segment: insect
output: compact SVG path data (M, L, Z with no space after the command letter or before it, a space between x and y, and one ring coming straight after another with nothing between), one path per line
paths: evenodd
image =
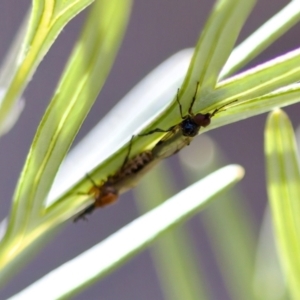
M80 219L86 219L86 215L91 213L98 207L103 207L110 204L116 202L120 194L135 186L139 178L143 172L150 167L153 160L153 156L151 151L144 151L137 155L131 159L129 159L130 154L132 146L132 142L134 137L133 135L129 143L128 150L122 165L120 169L114 174L109 176L106 181L99 185L87 174L87 178L91 181L92 185L91 189L86 193L81 193L79 194L91 195L94 199L94 203L89 206L80 213L75 217L74 222L76 222Z
M138 135L143 136L149 135L156 132L175 132L180 129L182 135L186 137L195 137L198 133L201 127L207 127L211 122L211 118L219 112L226 106L238 100L235 100L214 110L212 113L208 113L204 114L200 113L194 114L193 112L193 108L196 98L199 86L199 82L197 82L196 89L191 102L187 115L183 116L181 104L179 100L179 88L178 90L176 99L179 106L180 115L182 119L181 123L172 126L166 130L158 128L152 130L146 133Z
M94 200L94 203L93 203L81 212L74 218L74 222L76 222L81 219L82 219L86 220L86 216L87 214L91 214L97 207L103 207L107 205L111 204L117 201L118 197L118 192L111 184L107 182L103 182L105 183L98 185L87 173L86 177L91 181L92 185L91 189L86 193L79 193L77 194L85 195L89 195L93 196Z

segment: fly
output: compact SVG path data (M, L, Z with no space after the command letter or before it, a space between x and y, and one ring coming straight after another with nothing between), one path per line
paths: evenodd
M166 130L158 128L152 130L146 133L138 135L141 136L145 136L157 132L176 132L179 128L183 136L188 137L195 137L198 133L201 127L207 127L211 122L211 118L219 112L226 106L238 100L235 100L216 109L212 113L208 113L204 114L200 113L194 114L193 112L193 108L196 98L199 86L199 82L197 82L195 93L194 93L191 104L189 108L187 116L183 116L181 104L179 100L179 88L178 90L176 99L179 106L180 115L182 119L181 123L172 126Z

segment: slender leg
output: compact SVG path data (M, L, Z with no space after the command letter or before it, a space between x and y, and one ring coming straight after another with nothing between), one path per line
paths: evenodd
M158 128L152 130L148 132L141 134L137 135L140 136L145 136L149 135L153 133L160 132L169 132L173 130L177 125L173 125L175 126L172 126L168 129L166 130Z
M77 222L78 220L82 219L86 221L87 221L86 215L89 214L91 214L95 209L95 203L94 203L90 205L78 214L73 220L73 222ZM85 175L88 180L92 182L93 187L100 188L100 186L96 184L96 183L91 176L88 173ZM86 192L80 192L80 191L75 194L80 195L91 196L91 194Z
M193 96L191 104L188 111L189 115L193 115L192 109L195 102L198 90L199 84L199 82L197 82L195 92Z
M89 195L89 194L85 192L80 192L80 191L75 194L77 195Z
M129 143L127 153L126 155L123 163L121 169L122 170L128 161L132 146L132 142L134 138L134 135L133 135L130 140Z
M90 180L94 186L99 187L90 175L87 173L86 176L86 178Z
M87 179L91 182L94 187L99 188L101 187L101 185L97 185L96 183L91 176L87 173L86 175L85 175ZM77 194L75 195L81 195L90 196L91 194L86 192L82 192L80 191L75 193Z
M86 217L87 214L91 214L95 209L95 205L93 204L92 204L89 206L77 215L73 220L74 223L81 219L85 220L86 222L88 219Z
M179 107L181 118L184 119L182 112L182 108L181 104L179 100L179 93L180 89L178 89L177 94L176 100L177 100Z

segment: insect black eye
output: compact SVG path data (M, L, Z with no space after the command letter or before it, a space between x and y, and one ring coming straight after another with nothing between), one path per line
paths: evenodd
M199 113L194 116L193 120L197 125L201 127L205 127L209 125L211 121L211 115L209 113L205 114L203 114Z

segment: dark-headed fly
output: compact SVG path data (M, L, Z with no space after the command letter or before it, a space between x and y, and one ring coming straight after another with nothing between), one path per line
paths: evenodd
M206 127L211 123L211 118L219 112L224 109L224 107L238 100L235 100L214 110L212 113L208 113L204 114L200 113L194 114L193 112L193 108L196 98L199 86L199 82L197 82L196 88L188 112L188 114L184 116L182 112L182 108L181 104L179 100L179 88L178 90L176 99L179 107L180 114L182 121L178 124L172 126L166 130L158 128L152 130L146 133L138 135L141 136L145 136L157 132L176 132L180 129L182 135L186 137L195 137L198 133L201 127Z

